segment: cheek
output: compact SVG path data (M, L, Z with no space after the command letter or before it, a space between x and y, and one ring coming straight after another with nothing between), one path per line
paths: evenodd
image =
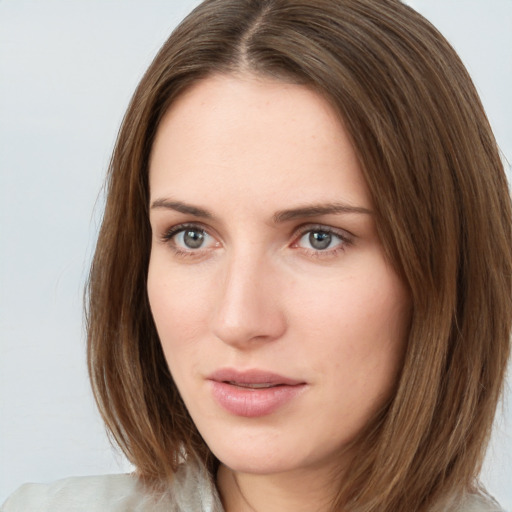
M371 411L380 407L383 401L387 400L395 386L402 364L409 323L409 303L408 296L403 286L393 274L389 275L383 274L383 279L368 283L367 292L359 302L354 302L353 318L357 318L353 328L355 329L354 342L350 354L352 362L354 386L363 394L367 393L369 407Z
M167 361L170 365L170 356L176 357L183 351L194 350L197 341L208 325L208 295L211 294L212 286L206 279L193 279L182 269L178 270L156 257L151 259L149 267L147 288L149 301L153 317Z
M409 301L405 288L396 276L389 270L374 270L363 270L343 279L332 280L317 287L312 287L310 282L305 282L302 291L297 286L293 294L289 294L290 300L290 312L296 312L296 321L301 324L301 328L306 330L318 338L320 348L321 340L327 336L346 341L347 350L364 351L365 347L370 350L381 343L393 342L403 338L407 329Z
M371 267L323 289L323 293L295 294L295 309L298 313L296 323L299 331L297 339L309 353L309 360L317 372L329 377L331 386L343 387L346 398L352 396L355 402L362 397L387 395L394 384L401 366L409 324L409 297L405 288L396 275L382 263L382 268L377 265L373 271Z

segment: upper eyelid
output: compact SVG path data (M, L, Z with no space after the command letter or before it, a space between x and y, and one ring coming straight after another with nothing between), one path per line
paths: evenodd
M334 234L343 238L356 238L356 235L346 229L336 227L329 225L318 223L306 223L308 224L303 224L294 230L294 236L302 235L310 231L322 231Z
M192 229L196 229L202 231L206 233L210 236L213 236L210 231L208 227L199 222L183 222L185 223L180 223L172 226L168 228L163 229L161 235L163 238L173 236L187 229L187 228Z

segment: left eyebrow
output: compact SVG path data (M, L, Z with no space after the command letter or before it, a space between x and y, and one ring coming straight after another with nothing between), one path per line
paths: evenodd
M332 214L365 214L370 215L374 213L365 207L353 206L342 203L330 203L328 204L317 204L282 210L274 214L273 219L275 223L279 223L300 218L304 218Z

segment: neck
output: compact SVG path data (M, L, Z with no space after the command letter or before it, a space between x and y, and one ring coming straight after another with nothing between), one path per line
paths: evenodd
M236 472L221 464L217 476L217 485L221 495L224 508L226 512L283 512L291 511L298 512L331 512L333 499L336 493L338 482L333 476L332 471L326 475L325 471L303 470L284 473L265 475Z

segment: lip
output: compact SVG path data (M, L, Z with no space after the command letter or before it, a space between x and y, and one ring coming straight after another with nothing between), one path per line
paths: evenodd
M271 414L291 401L305 390L308 383L263 370L254 370L240 371L228 368L217 370L206 379L210 382L213 397L222 407L233 415L250 418L259 417ZM269 387L249 387L253 386L267 386Z

